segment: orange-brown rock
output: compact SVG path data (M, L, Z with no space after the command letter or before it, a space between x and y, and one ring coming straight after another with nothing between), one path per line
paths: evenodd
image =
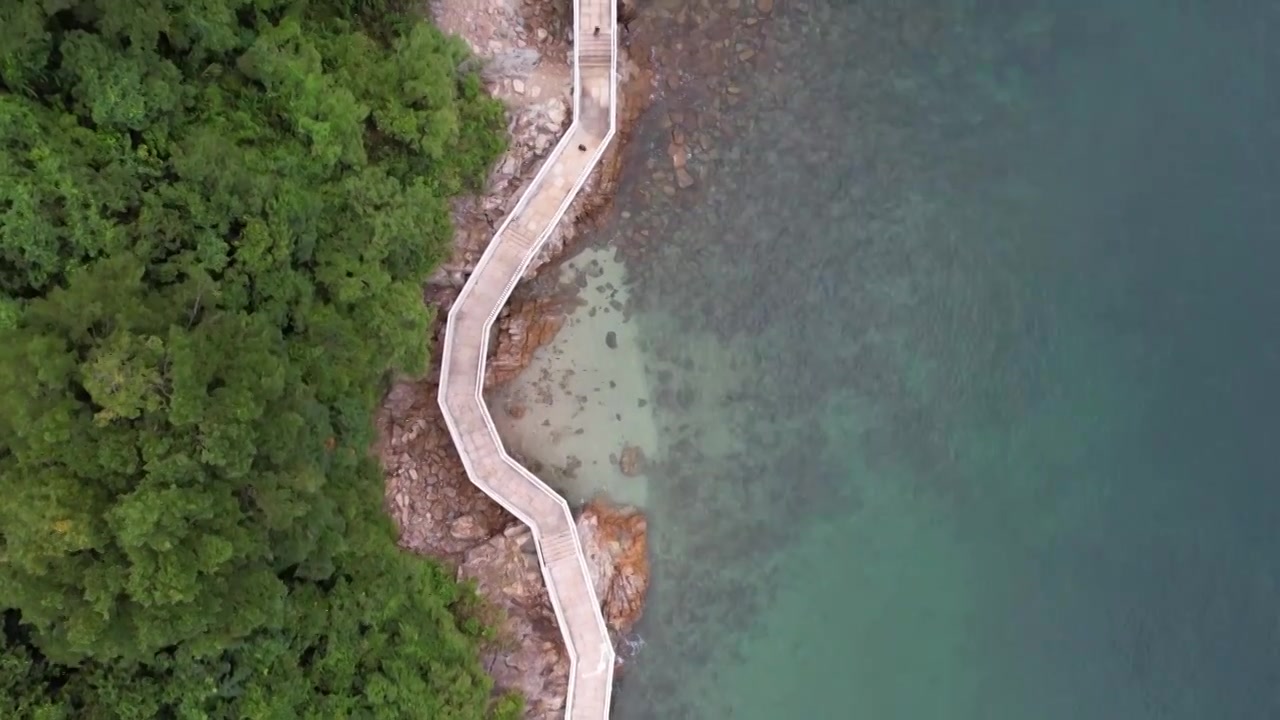
M607 623L616 638L630 632L641 617L650 579L647 551L647 522L643 514L635 508L618 506L597 500L588 504L577 520L577 527L594 585Z
M553 340L566 319L559 297L531 297L513 301L498 319L498 337L495 350L488 362L486 376L486 385L491 387L509 381L528 365L535 351Z

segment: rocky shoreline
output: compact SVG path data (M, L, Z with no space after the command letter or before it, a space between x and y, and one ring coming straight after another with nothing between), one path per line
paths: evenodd
M434 310L431 369L425 378L399 378L386 394L376 419L379 435L376 448L386 475L386 508L398 526L402 548L438 559L457 569L459 579L472 580L493 613L499 636L484 651L483 660L501 691L518 691L526 698L526 718L562 717L568 678L568 662L540 572L529 531L469 482L436 402L443 319L505 214L512 208L571 119L571 5L532 0L436 0L430 9L438 27L465 40L482 62L486 88L508 106L510 147L491 175L484 194L454 202L455 254L427 283L423 298ZM646 520L637 510L594 501L578 513L578 527L607 622L620 646L641 615L649 581ZM623 53L620 63L620 133L528 274L558 260L579 232L609 201L617 183L626 128L636 119L652 91L649 75ZM533 352L556 335L571 301L535 285L518 293L502 315L485 385L489 388L509 380L528 364Z

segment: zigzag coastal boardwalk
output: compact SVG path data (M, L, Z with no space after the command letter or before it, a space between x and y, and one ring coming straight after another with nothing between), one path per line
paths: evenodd
M615 655L567 502L506 453L482 396L491 327L520 279L598 161L615 130L616 102L616 8L614 0L575 0L574 121L511 214L497 232L449 313L443 351L439 403L471 482L531 528L539 553L541 569L571 663L566 711L568 720L601 720L609 715Z

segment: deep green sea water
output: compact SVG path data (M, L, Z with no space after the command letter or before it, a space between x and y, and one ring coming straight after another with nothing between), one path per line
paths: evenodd
M663 447L649 487L654 583L638 649L619 684L614 715L622 720L809 720L1248 720L1280 717L1280 69L1280 12L1274 2L1155 0L1000 1L778 0L761 57L730 69L740 100L719 105L693 90L669 92L643 120L632 154L665 159L672 113L687 127L698 184L667 199L647 172L626 179L606 242L635 243L637 228L651 229L643 261L630 263L632 289L663 426Z

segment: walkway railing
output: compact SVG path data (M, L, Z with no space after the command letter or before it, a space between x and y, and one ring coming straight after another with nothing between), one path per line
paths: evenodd
M571 663L565 716L571 720L603 720L609 713L615 655L567 501L507 454L483 397L487 355L493 324L516 286L594 169L616 130L617 24L615 0L574 0L573 121L511 213L505 218L449 313L443 349L439 403L470 480L530 528L538 549L540 566Z

